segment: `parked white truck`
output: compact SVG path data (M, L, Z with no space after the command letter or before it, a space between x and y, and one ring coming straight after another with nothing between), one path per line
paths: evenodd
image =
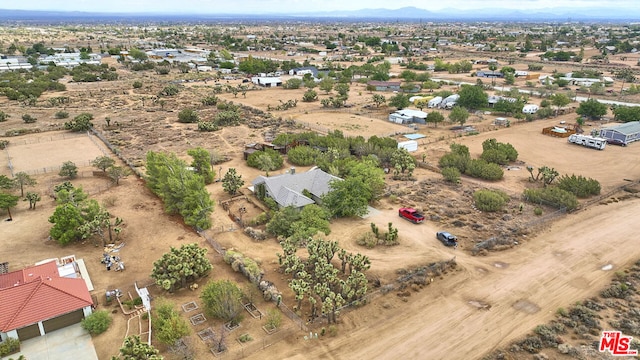
M571 143L588 147L600 150L602 150L606 147L607 141L605 138L594 137L589 135L573 134L568 137L568 142Z

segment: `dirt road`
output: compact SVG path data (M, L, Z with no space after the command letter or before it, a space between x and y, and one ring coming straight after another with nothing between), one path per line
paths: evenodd
M489 351L523 336L537 325L550 320L558 309L595 294L606 285L615 271L632 263L640 257L639 241L635 234L635 225L640 209L640 200L634 199L608 205L598 205L579 213L566 216L534 240L521 247L480 258L457 252L457 261L463 270L443 281L437 281L421 292L411 296L407 303L401 303L393 293L378 299L359 311L344 314L339 337L277 345L268 354L277 354L277 358L303 359L314 358L337 359L380 359L403 358L444 359L480 358ZM254 355L262 358L276 358L261 352ZM604 271L602 266L613 265L612 270Z

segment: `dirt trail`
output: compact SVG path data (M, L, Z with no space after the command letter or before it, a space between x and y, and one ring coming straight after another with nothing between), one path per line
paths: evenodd
M431 286L409 298L408 303L399 303L391 293L356 312L344 314L339 337L299 343L297 347L291 344L278 344L271 354L278 354L278 358L380 359L401 358L444 359L480 358L484 354L526 334L539 324L551 319L559 307L565 307L578 300L594 295L606 285L615 271L632 263L640 257L639 241L634 234L634 227L640 208L640 199L605 205L599 205L579 213L566 216L534 240L521 247L502 253L494 253L486 257L474 258L461 252L457 253L457 260L465 270ZM602 267L608 264L614 265L610 271L603 271ZM261 359L267 354L258 353ZM608 224L602 228L596 224Z

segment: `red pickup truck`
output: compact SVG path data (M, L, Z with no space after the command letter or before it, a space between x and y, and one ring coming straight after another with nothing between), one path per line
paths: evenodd
M408 220L416 224L424 222L425 218L423 214L420 213L416 210L412 208L400 208L399 211L399 216Z

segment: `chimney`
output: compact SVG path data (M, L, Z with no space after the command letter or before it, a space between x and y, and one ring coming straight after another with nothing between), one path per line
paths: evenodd
M295 174L295 167L291 167L290 170L290 174L293 174L291 175Z

